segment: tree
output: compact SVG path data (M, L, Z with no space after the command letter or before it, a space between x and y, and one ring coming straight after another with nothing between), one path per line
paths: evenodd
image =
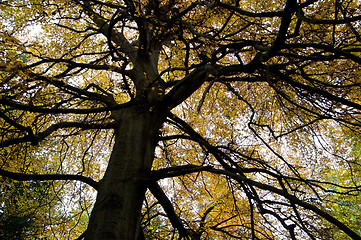
M89 186L98 191L86 231L77 239L143 239L147 237L163 239L323 239L331 233L341 232L353 239L361 239L358 227L341 218L337 208L329 202L345 196L352 200L360 197L360 157L354 157L350 131L356 139L360 137L360 81L361 65L359 28L361 19L359 2L350 0L254 1L215 0L211 1L161 1L129 0L120 1L82 0L64 1L11 0L0 3L1 45L1 89L0 107L2 161L0 175L19 181L63 181L63 197L69 204L61 211L67 223L72 218L78 223L86 221L93 194ZM346 179L334 180L328 173L338 178L340 169L346 173ZM17 151L29 151L23 158L15 158ZM76 232L80 231L76 224L68 227Z
M39 233L40 229L35 226L36 216L35 212L28 209L27 201L24 201L23 198L26 197L27 191L26 187L32 188L29 191L37 198L37 194L41 194L42 190L40 186L36 186L40 183L33 182L35 183L30 182L29 186L21 186L23 182L14 182L4 179L6 180L2 180L1 191L0 200L1 198L0 217L0 237L3 239L31 239L40 235Z

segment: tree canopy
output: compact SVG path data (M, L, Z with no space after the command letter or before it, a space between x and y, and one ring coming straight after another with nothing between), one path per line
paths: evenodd
M0 216L7 219L1 226L15 225L29 238L58 239L110 239L115 240L174 239L361 239L361 143L361 8L359 0L286 0L262 1L214 0L207 1L153 0L7 0L0 3Z

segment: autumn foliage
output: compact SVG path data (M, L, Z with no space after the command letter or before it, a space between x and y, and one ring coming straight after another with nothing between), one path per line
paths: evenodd
M29 239L116 239L361 239L361 115L361 6L358 0L290 0L258 1L214 0L209 1L77 0L67 1L9 0L0 2L0 229L0 238Z

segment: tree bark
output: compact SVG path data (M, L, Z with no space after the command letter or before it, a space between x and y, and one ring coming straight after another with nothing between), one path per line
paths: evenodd
M113 117L120 124L115 133L115 142L106 172L100 183L97 197L95 205L91 215L85 240L138 240L141 235L140 220L142 204L144 199L146 188L146 184L143 176L150 172L154 156L158 133L163 121L162 114L147 108L132 107L132 108L123 109L112 113Z

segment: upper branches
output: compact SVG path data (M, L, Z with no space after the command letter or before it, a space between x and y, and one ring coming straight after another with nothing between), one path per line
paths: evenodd
M84 9L89 17L91 18L99 29L99 30L104 36L109 37L110 37L109 41L114 42L117 46L117 48L121 48L118 51L124 54L134 63L135 63L136 59L136 53L133 47L129 42L124 36L123 33L115 31L112 27L114 26L114 22L108 22L101 16L92 9L92 6L89 1L77 1ZM111 45L109 46L112 46L112 42Z

